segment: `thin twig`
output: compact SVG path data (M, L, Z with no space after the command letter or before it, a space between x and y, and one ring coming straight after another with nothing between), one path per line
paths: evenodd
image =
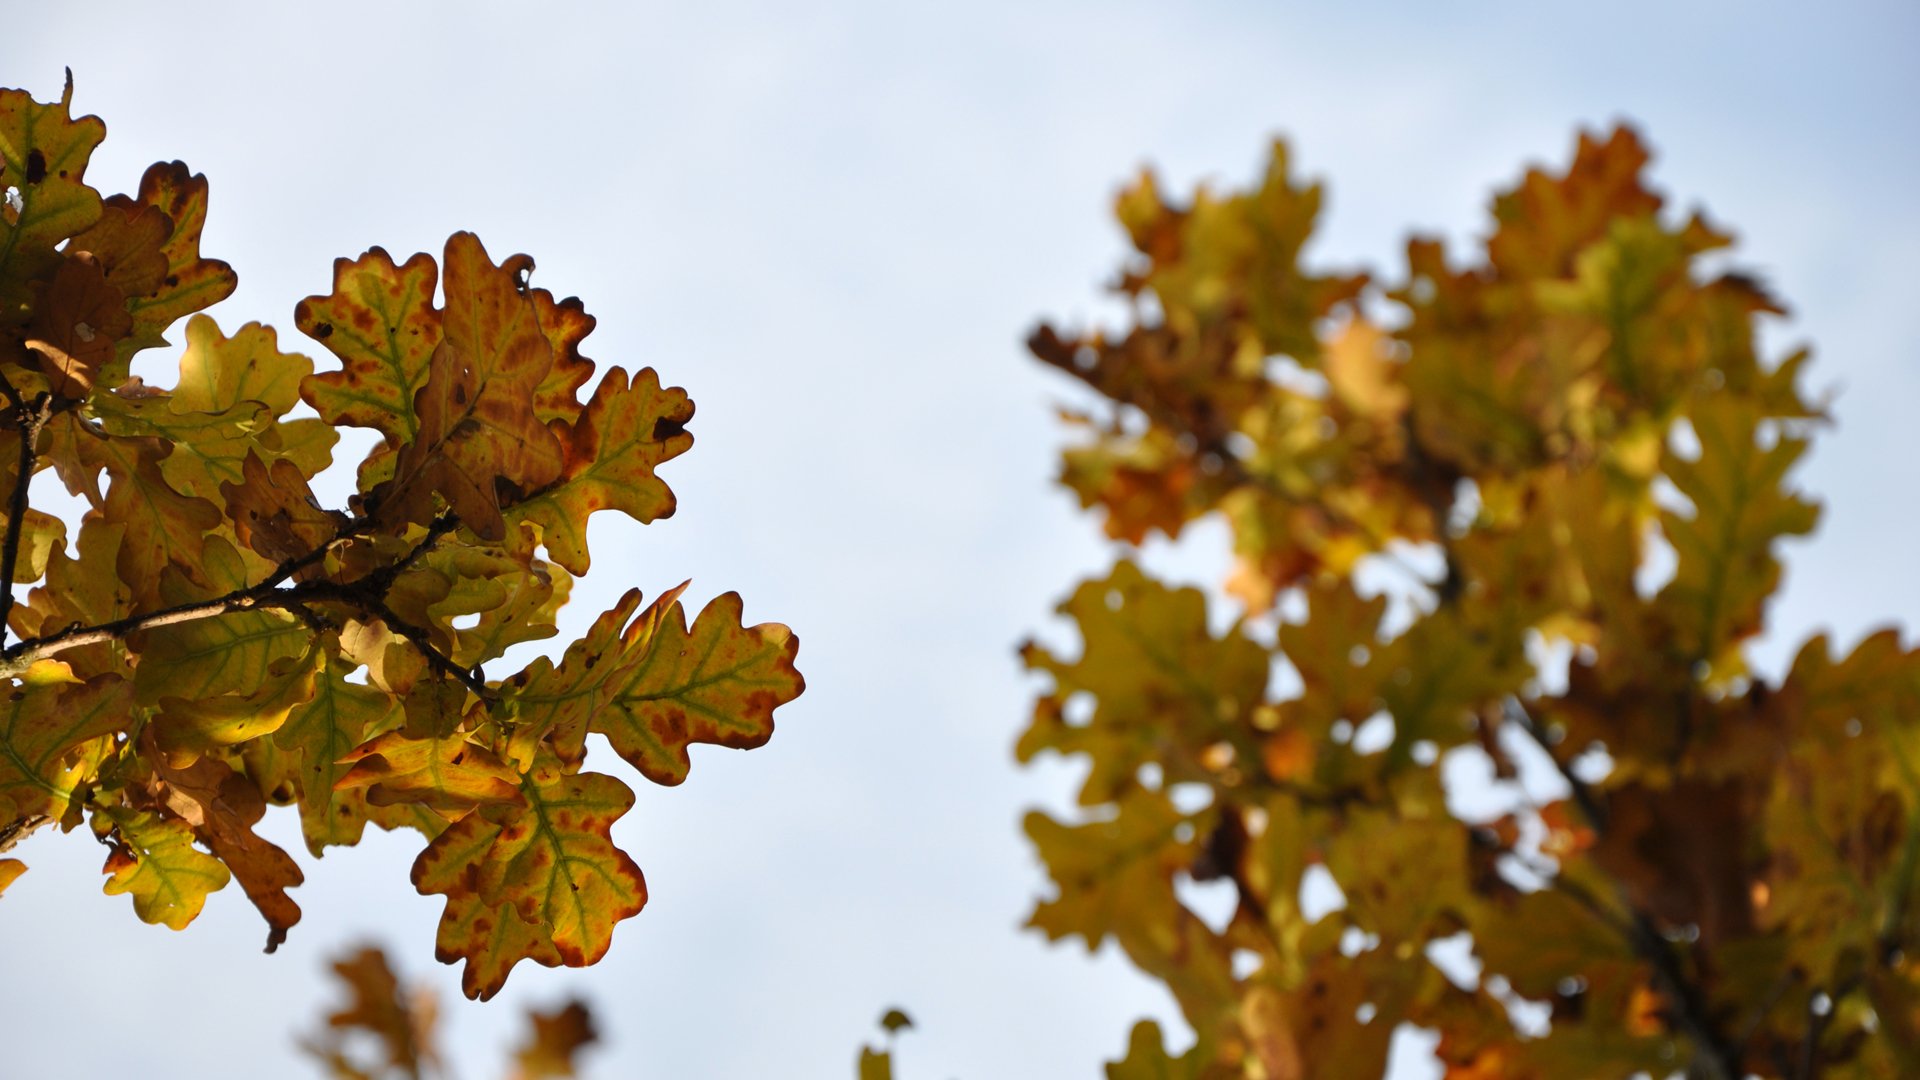
M432 550L441 538L459 527L460 519L450 512L441 514L429 525L427 533L420 542L399 560L368 575L368 581L378 582L378 590L383 596L397 578Z
M483 700L490 703L497 699L497 693L485 683L484 674L478 666L470 670L462 667L434 645L428 632L401 619L382 599L371 602L366 609L368 613L381 619L389 628L409 640L428 663L443 674L459 681L470 691Z

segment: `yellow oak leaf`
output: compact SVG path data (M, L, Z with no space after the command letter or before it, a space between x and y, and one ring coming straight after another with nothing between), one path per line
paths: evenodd
M72 83L70 78L58 103L39 104L24 90L0 89L0 187L16 191L18 202L0 207L0 307L8 324L33 307L35 284L60 258L58 245L93 225L102 214L102 198L82 180L91 154L105 136L105 126L96 116L71 117Z
M80 683L68 671L53 679L28 681L14 690L0 712L0 823L31 817L63 818L77 788L92 779L99 762L99 754L113 735L126 730L133 722L128 682L114 675L101 675Z
M132 204L155 208L166 216L171 229L160 247L167 263L164 278L151 290L129 291L128 310L133 322L133 330L121 352L121 363L132 351L165 344L162 333L178 319L200 311L233 293L238 278L226 262L201 257L199 246L208 207L208 184L204 175L190 172L185 164L176 161L156 163L145 171L134 199L116 196L108 201L120 207Z
M487 806L459 820L433 840L414 863L412 877L421 894L448 896L437 949L441 960L466 959L463 987L470 996L486 999L499 990L514 963L525 958L546 965L586 966L606 954L616 923L641 911L647 893L639 868L611 842L610 826L633 805L633 793L617 779L596 773L567 774L557 759L545 754L521 781L522 806Z
M114 840L102 872L110 875L102 890L108 895L130 895L139 918L149 923L160 923L178 931L185 928L202 911L207 895L224 887L232 876L223 862L194 848L192 827L178 818L121 808L111 808L97 812L112 824Z
M527 1038L514 1052L512 1080L557 1080L579 1076L576 1056L585 1048L598 1040L590 1012L584 1003L576 1000L552 1011L530 1011L528 1016L532 1029Z
M588 571L587 527L592 513L615 509L643 523L671 516L677 504L672 492L653 472L659 465L685 452L694 441L684 426L693 416L693 405L681 388L662 389L653 369L643 369L629 382L624 371L616 366L600 380L581 420L565 429L566 470L557 483L517 501L506 513L509 548L527 554L542 542L553 561L577 575Z
M415 802L435 810L459 814L478 806L522 803L521 776L487 749L456 733L438 737L414 737L399 731L391 731L374 738L341 757L339 762L350 767L333 783L336 791L366 790L367 801L377 806Z
M532 259L518 254L496 267L472 233L456 233L447 243L444 263L446 306L442 316L444 337L428 358L426 376L412 402L417 429L396 454L393 476L369 495L385 522L427 522L433 514L433 496L439 495L468 528L487 541L503 540L507 533L501 511L503 490L509 503L560 478L565 467L560 443L533 411L533 395L552 367L552 348L535 320L534 305L523 290L522 277L531 271Z
M797 697L805 685L793 662L799 644L787 627L777 624L743 625L740 597L723 593L702 610L689 630L676 588L620 630L620 625L639 603L638 591L631 592L567 653L559 667L538 659L511 683L505 695L538 732L553 731L552 740L564 758L577 761L581 742L589 731L606 735L616 752L655 783L671 785L684 781L690 768L689 747L696 742L745 750L764 744L773 734L773 710Z

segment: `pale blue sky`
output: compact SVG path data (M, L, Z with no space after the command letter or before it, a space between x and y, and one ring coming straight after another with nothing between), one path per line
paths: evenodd
M1122 247L1107 206L1117 182L1149 160L1180 190L1201 176L1244 183L1277 133L1333 191L1316 258L1392 270L1408 227L1475 236L1490 192L1532 161L1564 161L1576 126L1632 117L1659 148L1655 177L1683 205L1706 204L1795 311L1772 340L1816 343L1815 384L1843 383L1840 420L1800 475L1829 505L1819 538L1794 550L1767 658L1819 625L1850 639L1875 623L1920 613L1920 576L1912 572L1920 322L1911 261L1920 249L1920 9L1908 3L1321 4L415 4L57 3L11 21L0 49L2 80L51 98L71 64L80 108L109 122L89 177L107 190L131 188L149 161L183 158L214 185L205 249L239 269L239 292L213 311L225 328L262 318L317 355L290 327L293 303L328 286L330 261L377 243L403 255L474 228L495 253L532 252L542 286L582 296L601 324L585 351L604 365L654 366L698 402L695 449L663 472L681 497L678 517L645 529L595 519L595 565L562 626L570 637L630 584L653 592L691 575L693 601L738 588L751 618L792 624L810 687L764 750L698 752L684 788L643 790L617 836L646 870L653 900L590 971L519 968L495 1004L466 1004L429 945L440 905L407 886L412 834L307 859L306 918L277 956L261 956L262 925L235 888L184 934L145 925L99 889L100 850L83 836L39 835L18 850L34 868L0 900L0 1004L9 1076L77 1077L137 1059L146 1078L305 1074L291 1044L333 994L321 958L368 936L385 942L404 971L442 987L461 1075L482 1080L518 1027L517 1006L586 994L612 1038L590 1062L594 1077L844 1077L881 1007L903 1003L921 1023L902 1045L905 1080L1094 1077L1140 1015L1171 1016L1170 1001L1111 955L1094 960L1016 930L1042 880L1016 825L1028 805L1065 803L1068 770L1016 771L1009 751L1034 689L1012 654L1074 581L1111 560L1094 524L1048 483L1061 437L1048 408L1071 391L1028 361L1017 343L1037 316L1092 319ZM1220 534L1202 529L1189 551L1152 553L1155 565L1212 584Z

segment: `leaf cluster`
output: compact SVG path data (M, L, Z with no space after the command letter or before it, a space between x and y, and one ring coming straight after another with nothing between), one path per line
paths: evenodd
M1713 1077L1910 1076L1920 1069L1920 973L1911 890L1920 841L1920 658L1886 630L1842 653L1816 637L1779 679L1758 678L1745 659L1781 575L1777 542L1811 532L1818 510L1788 479L1824 414L1796 386L1806 353L1763 359L1756 327L1782 308L1762 284L1717 257L1731 237L1698 214L1677 219L1645 183L1646 147L1624 128L1582 137L1565 171L1533 170L1495 198L1485 246L1463 257L1416 237L1395 279L1326 271L1303 259L1322 191L1291 176L1284 146L1251 189L1169 202L1147 174L1119 194L1116 211L1134 250L1115 287L1133 316L1119 332L1035 331L1033 354L1092 391L1097 408L1067 415L1084 439L1065 453L1061 481L1131 544L1212 516L1230 528L1236 568L1226 586L1245 614L1216 631L1200 591L1166 585L1125 559L1063 603L1083 642L1077 656L1029 644L1025 660L1050 681L1017 748L1022 761L1050 751L1088 762L1080 819L1026 821L1055 887L1030 922L1052 938L1114 943L1176 998L1198 1041L1177 1054L1145 1023L1109 1076L1379 1076L1402 1020L1434 1030L1449 1077L1673 1074ZM1186 902L1194 882L1230 885L1236 906L1223 926ZM1501 800L1461 798L1476 782Z
M269 952L301 916L289 892L304 876L295 859L255 831L269 804L296 804L310 851L357 842L367 825L418 830L428 841L412 872L421 893L447 897L436 948L443 961L465 960L466 992L490 997L519 960L585 966L606 953L616 923L640 911L647 894L640 871L610 836L634 795L619 778L584 770L586 735L597 732L650 781L672 785L686 778L692 743L754 748L771 737L773 709L801 693L794 636L781 624L745 625L739 596L725 593L690 620L675 587L645 605L633 589L562 656L501 677L487 673L515 645L551 637L575 576L589 570L588 518L609 509L646 523L672 515L676 500L655 470L691 447L692 402L649 369L596 371L580 350L595 321L579 303L531 286L527 255L495 262L473 234L452 235L439 259L423 253L398 262L381 248L335 263L330 291L299 302L294 323L339 365L323 371L257 323L229 335L201 311L235 288L232 269L199 253L208 183L176 161L148 168L135 194L103 197L86 181L87 160L106 132L98 118L71 116L71 82L57 103L0 90L0 497L6 507L0 562L0 670L10 694L0 713L0 852L40 826L87 827L108 849L106 891L130 896L141 919L183 928L211 893L235 879L269 924ZM312 489L345 426L376 432L346 507L324 508ZM130 376L131 362L186 318L177 386L165 390ZM40 482L57 483L87 507L76 523L34 506ZM0 888L24 868L0 859Z

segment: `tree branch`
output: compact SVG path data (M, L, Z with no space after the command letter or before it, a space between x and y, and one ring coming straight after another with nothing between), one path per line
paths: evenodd
M51 414L51 398L44 392L28 403L4 372L0 372L0 388L12 410L20 441L15 485L9 501L4 542L0 546L0 641L4 641L10 616L15 603L14 586L21 537L29 504L29 491L37 460L37 438Z
M214 599L191 602L89 626L73 625L54 633L15 643L0 652L0 678L12 678L24 672L35 662L72 648L119 639L135 632L250 610L288 610L317 599L334 599L339 597L322 595L340 589L331 583L308 583L288 589L280 589L258 586L236 591Z
M120 639L137 632L244 611L285 610L317 630L326 620L311 608L316 603L338 603L380 620L409 641L432 667L458 680L485 702L497 697L477 668L470 672L439 650L426 630L407 623L394 613L384 598L397 577L426 554L443 537L458 527L458 519L449 513L433 521L423 539L401 559L355 582L343 584L327 580L313 580L282 587L298 571L319 561L334 542L365 527L359 522L304 555L282 562L270 576L255 585L207 600L191 602L89 626L76 625L0 649L0 679L17 677L38 661L76 647Z
M0 854L10 850L21 840L52 819L40 814L30 814L0 824Z
M1503 714L1530 737L1552 763L1559 774L1569 786L1576 804L1598 833L1605 831L1608 823L1607 811L1592 787L1573 772L1570 764L1561 760L1553 748L1552 740L1516 697L1510 696L1503 701Z
M1709 1080L1739 1080L1747 1074L1742 1066L1742 1054L1714 1027L1702 989L1688 977L1672 947L1648 915L1623 898L1622 905L1630 915L1625 922L1609 917L1605 921L1625 936L1634 953L1650 966L1656 986L1672 1005L1671 1022L1695 1046L1696 1064ZM1544 730L1515 697L1505 701L1505 713L1541 748L1571 789L1575 801L1598 834L1607 831L1608 816L1591 786L1577 776L1555 751ZM1555 887L1566 893L1578 886L1558 874L1552 880ZM1599 911L1598 898L1585 897L1586 906Z

